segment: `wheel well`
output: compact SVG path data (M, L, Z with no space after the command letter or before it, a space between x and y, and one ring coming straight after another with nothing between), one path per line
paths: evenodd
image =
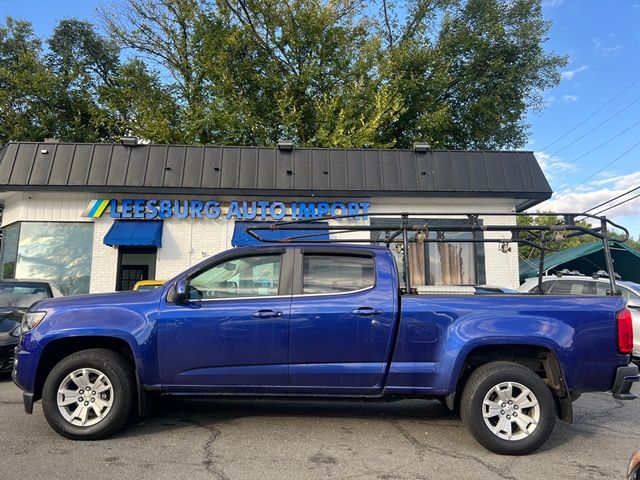
M102 348L112 350L122 355L130 364L135 372L135 364L131 348L127 342L121 339L113 337L92 336L82 337L75 337L65 338L53 341L46 346L39 361L34 388L34 400L41 399L42 388L48 374L61 360L69 355L82 350L97 348Z
M456 397L458 397L470 375L479 367L490 362L499 361L508 361L520 364L530 369L540 376L545 383L549 386L557 399L567 398L566 388L560 365L554 352L545 347L529 345L492 345L478 347L472 350L467 356L460 372L456 389Z

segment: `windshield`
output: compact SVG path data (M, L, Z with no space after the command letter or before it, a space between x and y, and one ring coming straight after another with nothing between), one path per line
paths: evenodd
M27 308L35 302L50 297L48 288L46 284L38 283L8 282L0 283L0 308L5 308L9 307L18 308Z
M159 284L161 285L157 285L153 284L154 285L139 285L136 290L139 291L149 291L154 290L163 285Z

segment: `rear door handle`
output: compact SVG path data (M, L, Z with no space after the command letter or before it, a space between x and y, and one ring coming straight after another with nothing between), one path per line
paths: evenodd
M281 311L267 310L259 310L255 312L250 315L255 318L267 319L270 318L282 317L283 316L283 312Z
M384 312L382 310L369 307L362 307L355 309L350 312L354 315L363 316L371 316L380 315Z

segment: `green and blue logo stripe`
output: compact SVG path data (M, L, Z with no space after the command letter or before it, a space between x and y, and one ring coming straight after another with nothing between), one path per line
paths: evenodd
M109 205L110 201L109 199L96 199L91 201L87 208L86 208L82 214L83 217L92 218L99 218L103 213L108 205Z

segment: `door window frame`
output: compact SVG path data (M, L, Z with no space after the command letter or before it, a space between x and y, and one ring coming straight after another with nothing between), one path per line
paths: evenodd
M375 252L372 251L346 247L333 248L311 247L296 248L293 275L292 296L296 298L346 295L368 291L375 288L378 282L377 273L378 275L377 265L375 259ZM303 293L304 279L304 254L311 255L344 256L349 257L371 258L373 264L373 285L358 289L341 292L313 293Z
M285 298L291 296L294 258L294 249L290 248L268 248L260 247L248 249L242 252L228 251L190 269L179 278L186 278L188 290L192 278L205 271L227 262L249 257L264 256L271 256L280 255L280 267L278 293L276 295L246 296L212 298L194 299L189 299L187 303L203 303L245 300L251 300ZM175 281L172 286L168 289L165 298L166 303L175 304L172 299L175 288Z

